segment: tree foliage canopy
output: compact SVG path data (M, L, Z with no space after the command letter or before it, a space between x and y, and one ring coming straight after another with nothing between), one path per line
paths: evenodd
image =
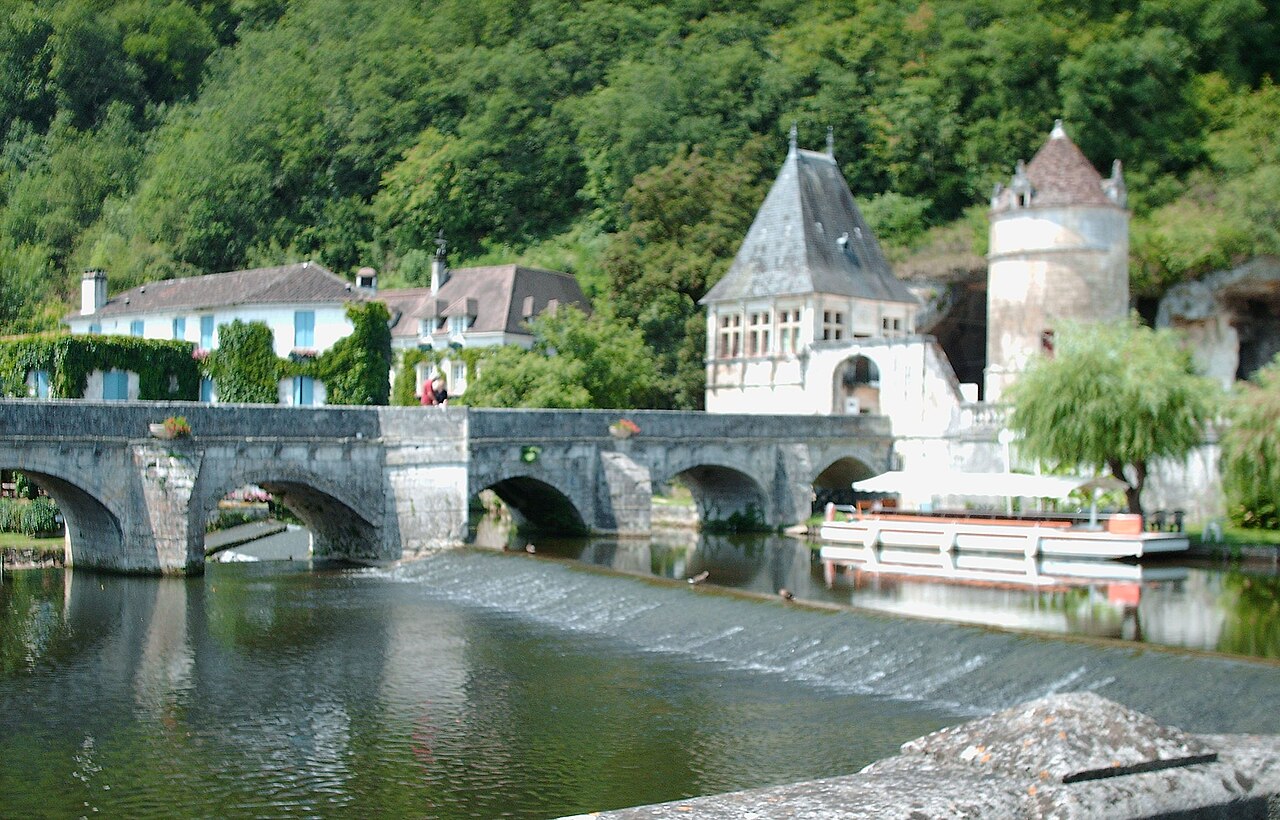
M0 333L52 327L76 294L82 268L106 268L116 289L158 279L312 258L339 272L373 264L387 286L418 282L437 231L445 230L457 266L482 260L563 266L638 325L657 356L663 406L696 407L701 399L701 295L723 273L785 150L784 133L796 122L803 146L820 147L831 125L839 161L872 224L901 257L927 228L969 238L953 225L1038 148L1056 116L1099 169L1123 159L1135 212L1132 281L1146 295L1255 253L1280 253L1280 155L1273 125L1280 105L1271 79L1280 67L1280 0L1132 0L1067 4L1045 0L893 0L639 3L635 0L446 0L428 4L407 0L0 0L0 301Z
M535 338L533 349L526 351L511 346L499 348L477 364L478 374L466 390L465 403L475 406L598 409L649 406L656 383L654 358L636 329L607 310L588 315L570 305L552 313L544 313L530 324Z
M1131 511L1141 512L1140 497L1151 459L1182 457L1203 441L1220 390L1214 382L1194 374L1189 355L1181 349L1171 331L1155 331L1140 324L1135 318L1122 323L1067 326L1059 332L1052 357L1038 357L1005 394L1013 408L1009 427L1021 436L1020 451L1028 457L1048 463L1051 468L1109 470L1112 475L1131 484L1127 494Z

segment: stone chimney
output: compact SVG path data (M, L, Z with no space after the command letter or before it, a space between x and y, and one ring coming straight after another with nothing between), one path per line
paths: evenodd
M366 266L360 268L357 272L355 279L355 287L359 289L371 292L376 292L377 288L377 274L375 269L371 267Z
M85 316L94 314L107 303L107 275L105 271L97 269L87 269L82 274L81 305L80 314Z
M431 293L435 294L448 281L449 273L446 263L446 252L447 246L442 229L438 234L436 242L437 249L432 262L431 275Z

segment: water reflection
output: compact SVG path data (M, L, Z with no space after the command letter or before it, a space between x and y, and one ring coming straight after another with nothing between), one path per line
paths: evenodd
M58 571L14 573L0 585L0 760L23 762L0 769L5 816L314 816L547 817L846 772L892 752L900 742L955 720L950 713L927 706L895 704L856 694L836 694L636 649L608 638L532 624L519 613L444 602L429 582L405 582L367 571L313 570L297 563L216 565L202 579L141 579ZM831 710L860 719L833 724ZM765 731L781 740L764 744Z
M846 605L893 614L1061 634L1082 635L1267 658L1280 658L1280 577L1237 567L1188 565L1164 561L1139 564L1116 562L1062 564L1059 574L1039 578L1035 586L1013 582L944 580L821 565L806 542L772 534L703 534L688 530L656 533L647 539L535 539L535 555L573 559L627 573L681 580L707 573L705 583L769 595L787 588L800 600ZM528 541L514 536L505 548L523 551Z

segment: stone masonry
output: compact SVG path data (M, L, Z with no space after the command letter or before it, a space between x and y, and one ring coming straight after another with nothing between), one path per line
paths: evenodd
M205 519L228 492L251 483L271 492L310 527L317 555L375 562L392 561L463 542L467 534L468 502L483 489L491 489L511 506L517 518L545 528L641 535L649 530L653 490L677 478L691 488L703 519L745 518L776 527L806 518L816 479L832 465L851 464L872 472L887 469L893 440L883 417L744 416L658 411L628 411L641 432L622 439L609 433L619 411L492 410L406 407L302 408L174 403L5 400L0 401L0 467L25 471L57 501L67 523L67 564L139 573L180 574L202 572ZM174 441L152 438L148 426L172 415L186 416L194 433Z

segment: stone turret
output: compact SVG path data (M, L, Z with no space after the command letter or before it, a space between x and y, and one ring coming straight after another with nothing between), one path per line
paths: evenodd
M996 402L1036 353L1051 352L1055 326L1062 321L1097 321L1124 317L1129 310L1127 194L1119 161L1113 162L1111 178L1104 180L1056 121L1048 140L1029 163L1018 162L1009 187L997 186L991 201L988 282L987 364L984 399Z

